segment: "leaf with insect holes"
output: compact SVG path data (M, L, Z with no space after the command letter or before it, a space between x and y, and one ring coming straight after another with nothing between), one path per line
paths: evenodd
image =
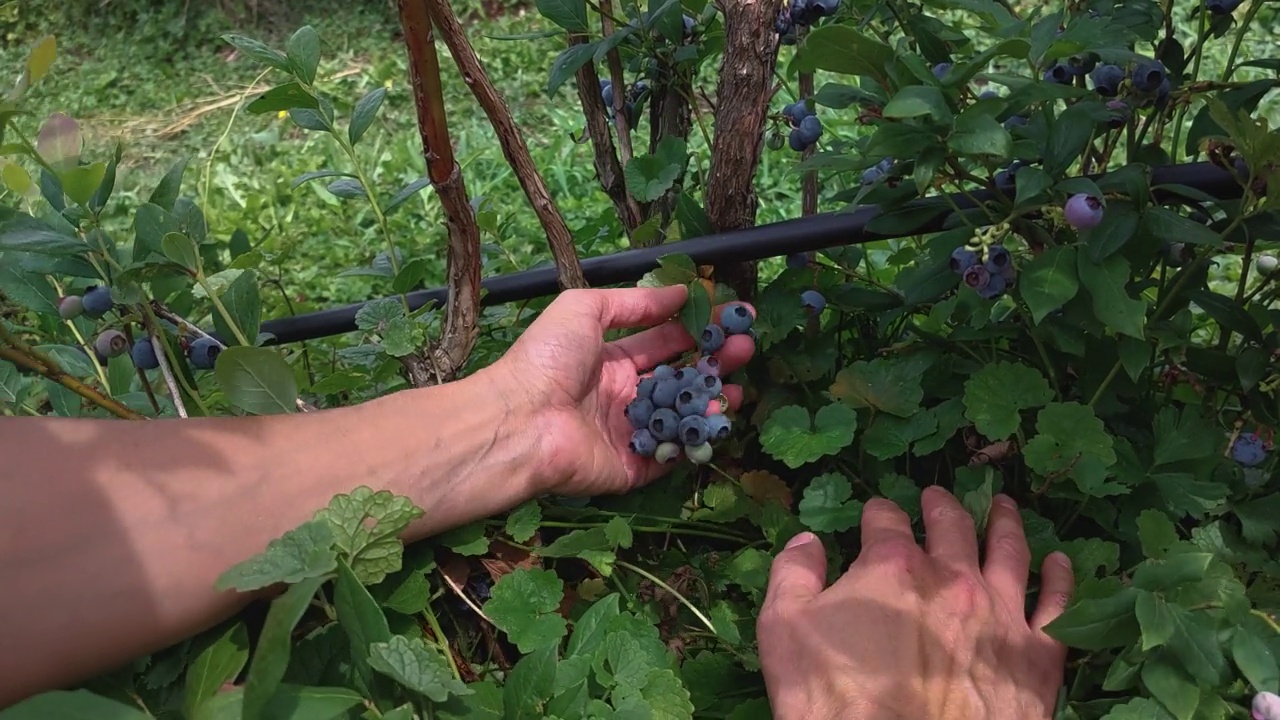
M279 583L297 583L305 579L326 575L336 567L337 552L335 548L333 531L327 522L312 520L271 541L263 552L232 567L221 576L215 585L217 592L233 589L243 592L259 589Z
M986 365L966 381L964 396L967 417L984 436L992 440L1004 440L1014 434L1021 422L1020 411L1043 406L1053 398L1053 393L1047 381L1039 371L1020 363L1003 361Z
M860 522L863 505L862 501L852 500L852 488L848 479L837 473L829 473L814 478L806 488L799 504L799 516L801 521L811 529L818 532L837 532L847 530L855 526Z
M492 588L491 597L483 607L485 613L499 629L503 630L522 653L529 653L556 643L568 633L565 619L556 612L564 596L563 581L549 570L520 568L502 577Z
M316 514L315 519L329 524L337 547L343 554L356 576L364 585L378 584L387 574L400 570L403 551L403 544L399 536L402 531L425 513L409 499L384 490L376 492L362 485L350 493L336 495L326 507Z
M803 407L792 405L776 409L770 414L761 431L760 440L765 452L793 469L839 451L852 443L857 425L857 414L845 405L836 403L824 406L811 418L808 411Z

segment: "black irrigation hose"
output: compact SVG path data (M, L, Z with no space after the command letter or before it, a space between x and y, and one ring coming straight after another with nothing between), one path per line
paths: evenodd
M659 256L684 253L700 265L713 265L734 261L751 261L845 245L852 245L901 236L877 233L866 226L881 214L879 206L865 206L850 212L829 213L734 231L718 233L647 248L633 249L581 261L586 280L595 287L635 281L657 266ZM356 304L268 321L260 329L274 336L274 343L290 343L336 335L356 330L355 315L366 303ZM1239 198L1243 189L1231 173L1206 162L1152 168L1151 185L1183 185L1220 200ZM504 304L554 294L558 289L555 267L546 266L483 280L483 305ZM909 235L940 231L953 213L952 203L964 210L996 197L996 190L982 190L971 193L973 200L964 195L951 195L951 203L940 197L920 198L892 211L895 215L916 211L930 214L930 220L910 231ZM409 293L409 306L415 310L429 303L445 303L448 289L438 288ZM1155 193L1158 201L1177 201L1186 199L1172 192ZM1007 194L1012 192L1012 185L1000 187Z

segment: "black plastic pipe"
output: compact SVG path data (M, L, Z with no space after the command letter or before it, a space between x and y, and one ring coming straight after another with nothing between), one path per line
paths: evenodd
M734 261L751 261L845 245L853 245L902 236L869 231L868 224L882 214L879 206L865 206L849 212L828 213L734 231L713 234L652 247L635 249L582 260L583 273L591 286L605 286L634 281L656 267L659 257L671 254L685 254L700 265L714 265ZM267 321L260 331L274 335L276 344L302 341L356 331L355 315L368 302ZM1206 162L1153 168L1150 185L1183 185L1220 200L1240 198L1243 190L1233 174ZM557 293L557 273L552 265L490 278L484 281L483 305L498 305ZM959 193L948 200L941 197L922 198L890 211L896 214L919 211L932 217L906 235L934 232L942 230L953 212L952 203L962 209L974 208L974 201ZM431 303L444 304L448 296L446 287L412 292L407 296L411 310ZM983 203L996 197L997 192L1012 194L1012 184L997 189L971 192L973 199ZM1186 201L1184 197L1174 193L1156 191L1156 201Z

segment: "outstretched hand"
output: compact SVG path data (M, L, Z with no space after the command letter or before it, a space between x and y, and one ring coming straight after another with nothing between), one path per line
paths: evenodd
M611 290L570 290L561 294L490 369L503 388L504 399L534 421L546 466L542 474L553 479L548 492L565 495L621 494L653 480L670 467L632 453L627 447L633 431L624 414L626 405L635 397L637 381L658 365L678 359L681 354L695 349L695 341L675 317L688 296L684 285L658 288L631 288ZM747 363L754 350L754 340L744 335L731 336L716 356L725 375ZM723 394L732 410L742 401L742 388L725 384ZM607 330L642 329L634 334L607 343L603 338ZM708 413L724 411L714 400ZM721 308L714 308L712 321L716 321Z

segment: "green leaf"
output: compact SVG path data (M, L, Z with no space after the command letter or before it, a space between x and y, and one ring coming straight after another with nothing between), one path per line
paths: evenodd
M1215 454L1219 440L1215 437L1215 429L1205 421L1196 408L1192 406L1183 407L1181 411L1171 406L1165 406L1160 409L1155 418L1153 433L1155 439L1154 456L1154 465L1159 466L1204 459Z
M393 357L404 357L416 351L420 347L424 332L422 324L405 317L391 321L382 329L381 345L384 352Z
M1219 324L1226 331L1238 333L1246 339L1259 344L1263 342L1262 331L1254 317L1241 305L1229 297L1204 288L1198 288L1187 291L1186 296L1202 310Z
M628 162L624 172L627 188L631 195L639 202L653 202L662 197L683 174L686 163L686 146L684 141L677 137L667 137L660 142L654 154L634 157Z
M556 612L563 597L563 583L556 574L548 570L520 568L504 576L492 587L490 600L484 605L484 611L498 628L504 631L524 654L556 644L567 632L566 620Z
M1200 701L1200 692L1197 686L1183 671L1160 655L1145 662L1141 671L1142 682L1153 696L1178 720L1192 720Z
M802 407L793 405L779 408L770 414L761 431L760 441L765 451L793 469L839 451L852 443L857 424L857 417L854 411L841 404L830 404L821 408L811 421L809 412Z
M1280 686L1280 669L1270 647L1259 637L1251 633L1244 627L1239 627L1234 631L1231 647L1232 658L1242 674L1257 691L1273 691Z
M104 162L99 161L86 165L81 165L65 171L61 174L62 185L67 196L73 201L83 206L87 206L102 182L106 174L107 167Z
M602 647L612 621L620 615L619 602L620 596L614 593L597 601L583 613L574 625L574 629L565 650L566 657L580 656L592 656Z
M385 87L378 87L361 98L354 107L348 130L349 140L352 145L357 144L374 121L378 112L386 97L387 91Z
M1112 595L1081 600L1068 607L1061 615L1044 628L1046 633L1071 647L1087 650L1100 650L1117 647L1124 647L1139 637L1139 628L1135 615L1135 606L1139 591L1132 588L1122 588Z
M38 40L33 46L28 57L26 70L29 85L35 85L47 75L57 56L57 45L55 36L47 35Z
M1051 177L1038 167L1030 166L1019 169L1015 175L1015 206L1021 207L1036 202L1048 190L1054 185ZM1074 246L1054 246L1045 253L1067 249L1074 250ZM1025 281L1025 267L1020 282ZM1073 259L1072 277L1074 277L1074 257ZM1043 255L1038 259L1042 259Z
M928 85L914 85L901 88L883 107L882 113L885 118L914 118L927 115L940 123L950 123L952 114L939 87Z
M183 156L172 165L158 183L149 198L148 203L158 207L168 213L173 213L181 191L181 186L187 165L190 157Z
M151 720L152 716L138 709L84 690L55 690L36 695L0 712L0 720Z
M798 507L800 520L811 529L818 532L841 532L856 526L860 521L863 503L852 499L852 486L845 477L837 473L829 473L814 478L806 488Z
M1060 178L1080 156L1093 133L1096 125L1087 106L1081 104L1070 106L1054 120L1049 129L1044 156L1043 166L1045 171L1054 178Z
M1235 513L1241 524L1241 534L1246 541L1264 547L1269 547L1275 544L1280 533L1280 493L1274 493L1259 499L1235 505Z
M573 44L560 53L551 64L547 90L548 97L554 96L559 88L582 67L592 60L599 43L588 43L586 44Z
M589 33L587 9L585 0L537 0L536 5L539 12L546 18L570 33Z
M1090 293L1094 313L1098 320L1117 332L1140 339L1144 338L1143 329L1145 320L1146 304L1144 300L1130 297L1126 289L1130 274L1129 262L1119 255L1113 255L1101 263L1094 263L1081 253L1078 259L1078 271L1080 280Z
M542 515L541 508L536 501L529 501L519 506L508 515L505 526L505 532L514 540L519 543L525 543L534 536L542 521Z
M247 631L243 622L236 622L199 654L187 670L183 700L183 713L190 718L203 702L217 693L225 683L234 680L249 660L249 640Z
M680 311L680 319L683 326L692 338L699 338L704 328L709 324L711 317L711 300L704 286L701 282L695 281L688 284L688 292L686 300Z
M171 232L165 234L161 242L161 250L165 257L176 264L181 266L193 273L197 270L200 261L199 252L194 242L185 234L178 232Z
M384 215L388 216L411 198L422 190L432 185L432 183L429 177L424 177L411 182L405 186L392 198L387 202L383 210Z
M869 408L901 417L909 417L918 411L923 395L921 383L923 374L930 366L909 359L878 357L871 361L857 361L840 371L829 391L835 398L854 408Z
M44 223L30 216L19 215L0 225L0 252L8 251L57 256L83 255L89 248L84 242L77 238L60 233Z
M317 513L314 520L327 522L332 531L335 545L362 584L371 585L379 583L389 574L400 570L404 547L399 535L413 522L424 515L423 510L414 505L410 499L385 490L375 492L367 486L360 486L350 493L334 496L328 506Z
M554 644L544 646L522 658L510 672L506 680L503 692L505 715L507 720L543 720L542 705L553 696L558 663L558 647Z
M1020 411L1043 406L1053 399L1053 393L1047 381L1039 371L1020 363L1002 361L986 365L966 381L964 397L967 418L974 423L978 431L991 440L1005 440L1016 432L1021 422Z
M948 146L957 153L963 155L996 157L1003 158L1012 154L1012 138L1009 132L989 114L982 109L974 106L962 113L956 119L953 130L947 141Z
M234 566L222 574L215 585L215 590L220 592L229 589L245 592L259 589L279 583L295 584L305 580L325 576L336 568L336 552L333 546L334 538L330 525L313 519L269 542L263 552Z
M333 590L333 603L337 621L347 636L356 671L367 687L376 688L381 684L369 663L370 648L376 643L385 643L391 641L392 635L384 612L346 563L338 560L337 577Z
M44 276L24 271L15 263L6 262L0 264L0 292L12 301L17 303L34 312L44 315L58 316L58 295L51 283Z
M1116 463L1114 440L1106 431L1103 423L1089 406L1074 402L1064 403L1050 403L1037 416L1037 435L1024 447L1024 454L1028 467L1046 478L1056 474L1065 474L1073 478L1081 491L1092 496L1101 497L1123 491L1123 487L1105 483L1110 468Z
M236 34L223 34L222 39L250 57L260 63L281 71L292 74L293 70L287 57L283 54L254 39Z
M657 258L658 268L646 273L636 285L652 288L674 285L687 285L695 283L699 277L697 267L693 260L686 255L672 253ZM695 337L700 335L702 328L698 328L698 333Z
M310 577L293 585L271 603L262 631L259 637L244 685L244 698L242 716L243 720L276 720L267 711L268 705L279 687L289 663L292 647L292 633L318 590L325 581L325 577Z
M1167 645L1191 676L1207 687L1217 686L1221 681L1226 669L1226 660L1222 646L1218 639L1217 629L1210 615L1201 611L1192 611L1177 605L1170 605L1169 609L1176 629Z
M1180 243L1220 248L1224 245L1222 237L1202 223L1196 222L1170 209L1157 206L1144 208L1144 227L1147 233L1154 238L1172 243Z
M1143 591L1138 596L1135 608L1135 614L1141 630L1142 648L1144 652L1165 644L1173 635L1175 631L1175 623L1167 604L1163 597L1154 593Z
M436 539L442 544L455 552L465 556L475 556L482 555L489 550L489 541L485 533L485 526L483 521L477 521L440 534Z
M450 696L463 696L472 694L471 689L453 677L449 664L437 647L428 645L425 640L395 635L385 642L375 642L370 647L369 663L376 670L386 675L397 682L437 703L445 702Z
M1107 206L1101 223L1094 228L1083 232L1087 244L1089 257L1095 263L1099 263L1123 249L1137 234L1141 216L1131 203L1120 201L1110 201Z
M1159 558L1164 557L1168 550L1178 542L1179 538L1176 527L1166 514L1156 509L1147 509L1140 512L1137 522L1139 538L1144 555L1149 558Z
M436 716L442 720L504 720L505 714L503 690L491 681L480 681L467 685L474 693L464 698L457 697L435 708Z
M308 25L298 29L286 42L286 51L290 66L297 77L305 83L309 85L315 82L320 53L318 32L312 27Z
M937 430L938 419L932 412L920 411L908 418L903 418L885 413L877 414L863 435L863 447L866 452L879 459L885 460L906 454L913 442L928 437Z
M1181 553L1167 556L1163 559L1148 559L1138 566L1132 577L1132 586L1140 589L1152 591L1170 591L1180 586L1203 578L1214 556L1209 553Z
M347 711L362 703L364 699L359 693L344 687L303 687L281 684L265 706L261 716L277 720L335 720L348 717ZM195 713L190 720L241 720L244 688L234 688L209 698ZM391 718L391 714L383 714L381 718Z
M806 40L797 53L793 66L800 71L825 70L846 75L867 76L878 79L887 79L886 67L894 60L894 49L887 44L859 32L849 25L839 24L828 24L810 32Z
M343 199L353 199L364 198L367 194L363 184L359 179L341 178L330 182L325 188L328 192L336 197Z
M405 317L404 304L397 298L380 298L371 301L360 308L355 317L355 323L360 330L367 331L382 332L388 323Z
M247 105L245 110L252 114L260 114L296 109L318 109L319 104L317 99L296 82L290 82L270 89Z
M261 324L261 299L256 272L252 270L245 270L222 292L220 299L229 314L235 322L236 326L250 343L256 342ZM221 337L226 338L229 343L238 342L236 334L218 311L212 314L215 327Z
M1034 322L1039 325L1047 315L1061 308L1077 294L1080 282L1077 273L1077 246L1055 246L1047 250L1022 268L1018 283L1019 292L1031 311ZM1018 173L1019 178L1024 174L1025 170Z
M1110 712L1103 716L1102 720L1174 720L1173 716L1167 713L1157 701L1147 698L1135 698L1120 705L1113 706Z
M298 394L297 383L292 369L277 351L268 348L250 347L229 347L218 355L215 364L215 374L229 402L244 411L252 414L263 415L295 412Z
M669 669L651 669L640 684L620 684L614 691L614 705L620 709L630 707L643 708L647 712L647 716L656 720L692 720L694 709L689 692L675 672Z

